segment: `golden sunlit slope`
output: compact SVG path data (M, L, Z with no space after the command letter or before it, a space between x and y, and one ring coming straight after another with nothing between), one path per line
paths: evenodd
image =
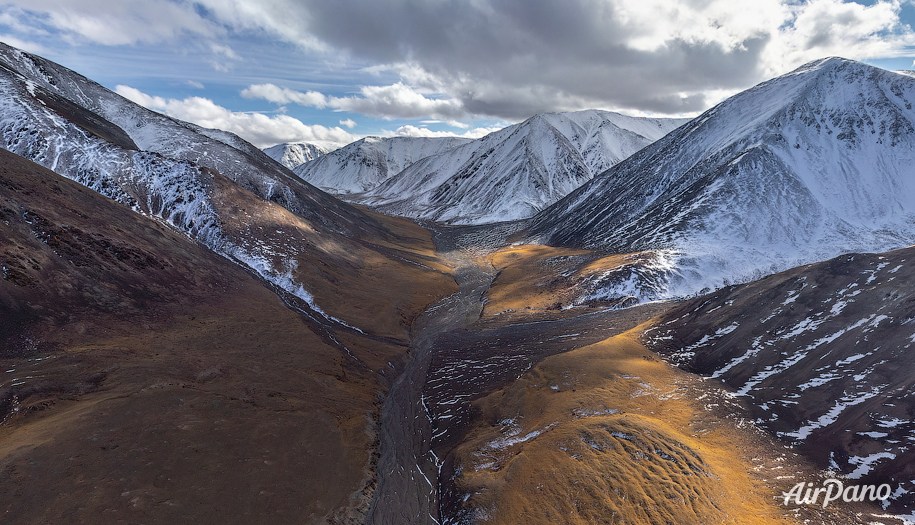
M497 274L486 296L486 302L483 315L489 317L498 315L523 316L558 310L572 306L599 306L616 305L620 302L580 301L604 276L641 262L647 255L638 253L632 254L607 255L585 250L552 247L544 245L526 244L508 246L497 250L487 256L488 262L496 269Z
M767 468L792 476L790 460L778 456L763 437L716 415L700 403L704 387L698 379L675 369L654 357L639 341L640 328L602 342L545 359L512 384L477 401L478 421L467 440L454 451L457 492L469 495L463 506L464 516L474 523L580 524L607 523L643 524L794 523L788 509L775 499L788 481L763 480Z

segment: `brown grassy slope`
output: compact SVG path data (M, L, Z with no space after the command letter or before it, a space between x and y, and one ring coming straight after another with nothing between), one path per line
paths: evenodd
M576 524L609 523L644 524L779 523L792 521L784 507L774 499L784 488L758 478L762 458L773 458L772 463L783 464L756 434L739 429L733 422L716 417L698 402L703 388L698 380L656 359L638 340L639 328L597 344L547 358L514 383L476 402L482 413L468 440L454 451L462 474L457 481L459 491L472 494L464 508L476 523L553 523Z
M216 173L214 180L216 191L214 199L224 230L243 244L265 244L278 254L271 262L275 268L289 267L289 258L295 261L294 277L313 295L317 305L331 315L378 336L395 338L405 341L408 337L408 328L417 314L440 297L457 290L449 270L436 256L430 233L412 222L365 211L374 223L359 237L348 237L336 232L329 232L277 204L263 200Z
M362 366L317 336L310 326L256 278L177 233L10 153L0 150L0 365L0 478L0 522L9 523L81 522L208 523L245 522L299 523L320 522L356 515L373 480L368 468L374 439L372 423L380 388L373 369ZM403 354L405 346L350 334L339 335L363 362L382 364ZM408 318L425 299L408 289L374 294L380 318L385 298L397 300ZM414 258L431 252L427 237L400 223L394 226L415 237ZM404 263L430 275L426 280L445 290L451 285L443 274ZM376 324L381 332L407 331L389 316ZM392 263L372 267L381 273L400 267Z
M512 245L495 251L487 256L488 262L499 272L486 296L486 303L483 314L485 318L504 314L509 317L527 316L568 307L587 291L589 282L603 274L639 261L640 254L601 255L592 251L553 247L544 245Z

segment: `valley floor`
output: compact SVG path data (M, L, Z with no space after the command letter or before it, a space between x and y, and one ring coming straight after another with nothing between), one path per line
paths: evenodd
M382 411L381 459L370 523L874 523L875 508L834 505L830 508L783 506L781 495L800 480L818 482L824 475L804 459L753 426L745 417L745 408L714 383L675 368L661 360L640 342L642 332L671 305L660 303L619 310L600 308L557 309L545 293L536 271L543 261L579 257L578 267L595 267L595 258L545 247L504 247L511 231L436 227L436 245L452 266L461 290L430 307L415 327L410 361L389 394Z

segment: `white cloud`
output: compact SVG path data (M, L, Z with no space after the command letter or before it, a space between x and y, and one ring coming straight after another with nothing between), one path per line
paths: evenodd
M357 126L357 122L350 118L346 118L348 119L341 120L340 119L339 124L347 128L352 129L356 127Z
M233 64L242 58L230 47L222 44L211 42L209 48L213 56L209 62L212 68L219 72L226 73L231 71Z
M467 116L460 101L450 98L445 99L428 97L403 83L399 82L391 85L381 86L362 86L359 96L343 97L327 96L319 92L313 91L302 92L278 86L274 84L258 84L249 86L240 93L246 98L261 99L278 104L287 104L291 103L322 109L327 108L389 119L433 117L438 118L456 118Z
M463 133L455 133L444 131L436 131L423 127L419 127L411 125L399 126L395 131L386 131L381 134L385 136L425 137L456 137L476 139L502 129L498 127L480 127L468 130Z
M174 40L186 35L213 37L223 32L221 28L200 15L189 3L178 3L166 0L122 1L94 0L5 0L0 8L7 12L12 9L22 23L35 27L43 25L56 30L73 40L81 40L106 45L127 45L141 43L153 43Z
M901 6L899 1L879 1L869 6L838 0L813 0L790 10L788 17L790 24L778 33L779 38L772 40L763 59L770 73L780 72L813 59L829 56L840 56L853 59L895 56L912 53L908 46L915 45L915 37L910 28L906 30L899 17Z
M284 142L313 142L338 147L353 141L356 137L339 127L327 127L319 125L308 125L293 117L286 115L269 116L259 113L235 112L221 106L209 99L201 97L190 97L183 99L169 99L150 95L130 86L118 85L114 91L138 104L181 120L187 121L204 127L224 130L237 134L260 148Z
M328 102L327 98L322 93L314 91L303 92L277 86L273 84L257 84L246 87L241 93L243 97L251 99L262 99L277 104L295 104L322 109L327 107Z
M169 43L211 55L210 64L220 71L241 69L253 82L270 82L262 63L237 57L255 39L280 41L263 60L274 64L306 64L335 83L368 84L351 96L335 97L314 91L298 92L263 83L250 86L249 95L279 104L297 104L387 118L421 118L458 121L471 115L520 119L537 112L570 110L591 107L657 114L686 114L705 109L723 93L731 93L829 54L861 59L909 56L915 43L915 32L899 19L904 4L911 9L912 0L757 0L749 1L717 0L673 2L666 0L565 0L561 2L531 2L527 0L474 0L470 2L425 2L421 6L401 0L337 0L330 2L311 0L0 0L0 30L23 41L45 43L42 38L113 45L154 45Z
M194 80L189 79L185 83L189 86L195 89L199 89L200 90L205 89L205 85L201 82Z
M733 92L822 56L835 55L861 59L906 55L915 43L915 33L899 19L903 0L877 0L870 6L850 0L756 0L747 3L728 0L673 2L666 0L569 0L559 3L518 0L476 0L457 7L452 2L432 2L417 10L412 3L392 0L338 0L332 4L313 1L271 0L262 7L244 0L224 0L222 11L235 13L232 20L344 60L348 57L367 64L361 71L377 76L395 74L402 81L391 85L363 88L359 95L330 106L371 115L410 118L420 116L454 120L469 114L521 118L536 112L597 107L664 114L683 114L707 108L720 93ZM237 18L242 11L247 17L243 22Z
M459 100L449 98L445 99L427 97L401 82L395 84L384 86L365 86L360 89L361 96L334 98L330 101L330 106L336 109L385 118L420 118L424 117L447 118L457 118L467 115Z

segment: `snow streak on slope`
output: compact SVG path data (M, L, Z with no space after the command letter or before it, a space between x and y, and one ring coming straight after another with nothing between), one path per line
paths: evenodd
M833 58L817 61L730 98L590 182L532 220L530 236L547 243L596 248L619 252L662 249L675 255L674 267L665 271L663 289L645 294L643 298L684 295L734 282L754 279L790 267L852 251L879 251L915 243L915 94L915 79L844 59Z
M915 378L915 361L909 358L915 344L915 290L911 285L915 268L911 264L915 248L906 248L881 254L849 254L824 262L794 269L745 285L726 288L686 302L667 313L658 325L647 332L647 342L674 363L687 370L723 381L752 406L757 424L797 446L824 467L853 479L904 486L908 493L894 496L894 503L915 510L915 405L912 394Z
M369 191L410 165L426 157L442 152L471 141L471 139L453 138L397 137L387 138L367 137L336 150L311 162L301 165L294 170L302 179L331 193L344 195Z
M686 121L682 119L655 119L631 117L604 111L591 110L571 113L542 114L464 145L424 159L411 165L379 186L370 190L356 199L390 213L459 224L477 224L527 218L558 200L594 176L658 139Z
M126 135L128 144L137 149L158 153L171 159L190 161L199 166L214 169L246 189L330 230L351 235L366 218L358 211L303 183L257 148L231 133L219 130L207 129L153 112L133 103L98 84L60 65L0 43L0 72L6 71L44 93L58 97L63 104L75 106L66 110L68 117L78 114L80 108L97 116L86 118L107 122L120 135ZM109 140L113 137L105 135L102 139ZM128 146L123 139L118 144Z
M308 143L283 143L263 149L264 153L287 168L292 169L328 153L332 149L327 147L316 144Z
M371 222L359 212L296 180L293 176L254 147L227 133L197 128L148 111L59 66L5 46L0 46L0 145L84 185L140 213L159 219L208 246L212 250L245 266L270 283L308 303L314 312L331 321L341 323L318 308L298 278L308 269L299 269L299 245L306 243L300 227L273 239L263 227L246 220L244 229L238 228L238 213L279 214L276 207L261 197L286 205L287 209L309 220L309 232L321 225L324 232L358 232L357 227ZM127 126L116 124L86 107L98 107ZM249 193L224 178L227 172ZM280 231L280 222L270 230Z

